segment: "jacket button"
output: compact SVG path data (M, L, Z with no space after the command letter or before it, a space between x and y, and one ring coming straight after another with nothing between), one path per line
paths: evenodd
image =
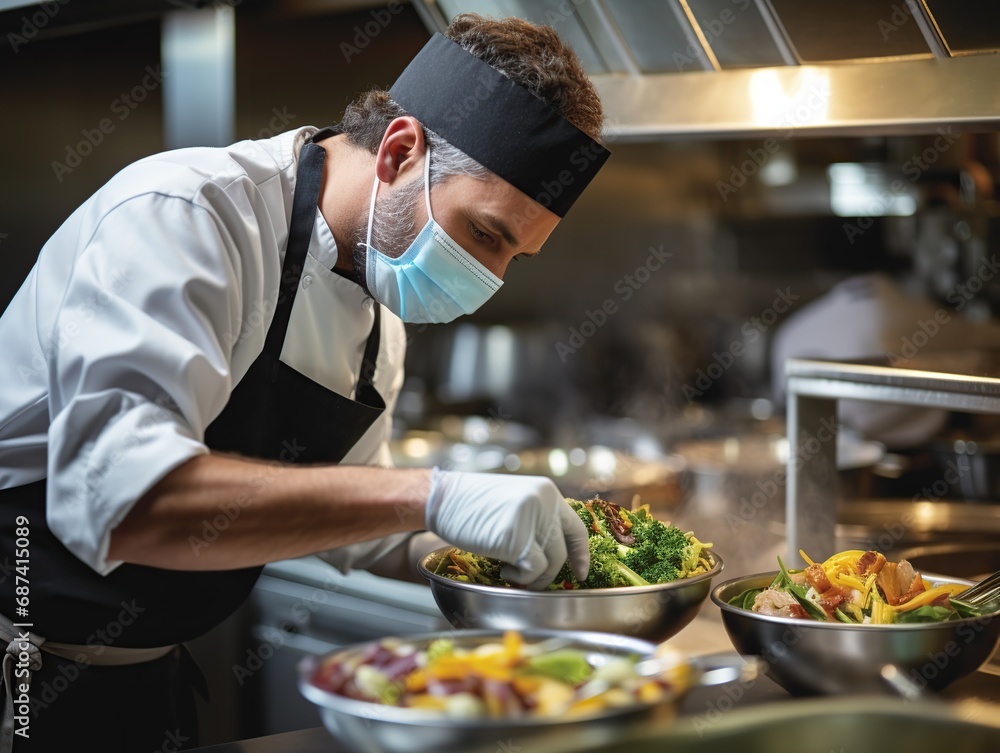
M312 281L311 275L304 275L301 280L301 285L303 289L308 288Z

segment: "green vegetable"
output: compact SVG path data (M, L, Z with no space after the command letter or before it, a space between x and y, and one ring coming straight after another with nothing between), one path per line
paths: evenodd
M447 557L442 559L435 573L457 580L488 585L507 585L500 573L504 563L501 561L456 549Z
M705 544L679 529L656 520L645 507L630 512L616 505L599 500L581 501L567 499L568 503L588 529L591 560L587 579L582 583L577 581L567 560L547 589L553 590L639 586L671 582L708 569L711 562L706 552L712 544ZM500 575L503 562L457 550L442 560L436 572L452 579L488 585L510 586ZM631 545L624 544L614 537L607 515L620 516L631 538L623 536Z
M955 610L944 606L925 605L912 610L896 612L895 621L902 624L915 623L940 622L959 618Z
M426 659L429 664L443 656L450 655L454 652L454 644L452 640L445 638L438 638L431 642L426 649Z
M556 679L575 686L584 682L589 678L593 670L582 652L567 649L544 654L530 658L525 669L525 673L542 675Z
M783 583L782 588L793 596L800 605L805 611L807 615L819 621L829 621L828 616L825 610L814 602L807 598L808 589L805 587L792 581L790 576L792 571L788 570L779 556L778 559L780 570L779 576L776 581L780 578Z
M686 558L692 546L688 536L677 527L667 526L656 520L650 518L645 520L634 520L631 533L637 541L633 547L622 547L626 550L622 559L625 564L647 580L654 583L674 581L680 576Z
M648 581L633 571L618 558L618 547L616 542L613 538L601 536L592 536L590 540L590 551L591 559L589 573L584 585L589 588L602 588L626 586L640 586L651 585Z
M837 620L845 623L852 624L856 624L856 621L837 608L834 611L834 615Z
M594 518L583 502L576 500L568 500L568 502L587 527L589 533L593 536L594 532L591 528Z
M752 609L756 596L761 593L764 589L758 588L754 588L745 590L728 601L729 604L735 606L745 609Z

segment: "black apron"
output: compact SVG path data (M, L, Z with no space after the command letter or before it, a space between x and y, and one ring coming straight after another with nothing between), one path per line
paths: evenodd
M125 563L103 578L72 554L49 530L45 522L46 480L0 491L0 539L3 555L13 557L16 516L25 515L31 522L31 630L54 642L149 647L183 642L203 634L234 612L248 597L262 569L254 567L225 571L173 571ZM376 302L373 328L367 340L355 400L334 393L279 360L314 225L322 181L325 150L312 141L302 146L293 198L292 216L275 311L262 351L232 393L225 409L206 430L205 442L210 449L281 463L338 463L384 411L386 405L372 382L380 339L380 311ZM190 687L182 687L190 657L179 651L153 662L122 667L83 666L42 653L43 668L32 677L31 695L36 705L29 746L15 737L15 750L56 751L58 745L92 740L102 751L171 749L196 745L197 738ZM0 611L15 619L14 577L0 581ZM327 128L314 135L315 141L337 134L337 129ZM170 739L174 725L188 725Z

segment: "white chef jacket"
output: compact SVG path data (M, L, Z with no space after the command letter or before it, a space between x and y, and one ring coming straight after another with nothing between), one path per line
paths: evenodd
M308 126L265 140L246 140L225 148L189 148L157 154L126 167L77 209L45 244L35 265L0 322L0 489L47 479L47 520L51 531L80 559L104 575L121 563L107 559L111 531L154 483L185 460L209 452L203 441L206 428L223 409L231 392L260 353L273 314L290 220L299 147L318 129ZM371 303L359 286L330 270L338 257L334 237L319 211L280 359L338 394L353 397L374 315ZM402 382L405 333L402 321L382 307L380 350L373 382L388 407L342 462L388 465L391 415ZM326 559L342 569L365 564L403 538L389 538L328 552Z

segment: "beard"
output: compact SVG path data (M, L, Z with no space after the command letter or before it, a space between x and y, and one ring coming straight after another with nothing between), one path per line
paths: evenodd
M371 245L385 256L396 258L402 255L414 240L419 230L415 226L415 219L417 203L424 187L422 179L417 178L410 181L388 194L376 199L372 224ZM372 295L367 283L367 217L355 229L351 238L354 275L356 281L368 295Z

